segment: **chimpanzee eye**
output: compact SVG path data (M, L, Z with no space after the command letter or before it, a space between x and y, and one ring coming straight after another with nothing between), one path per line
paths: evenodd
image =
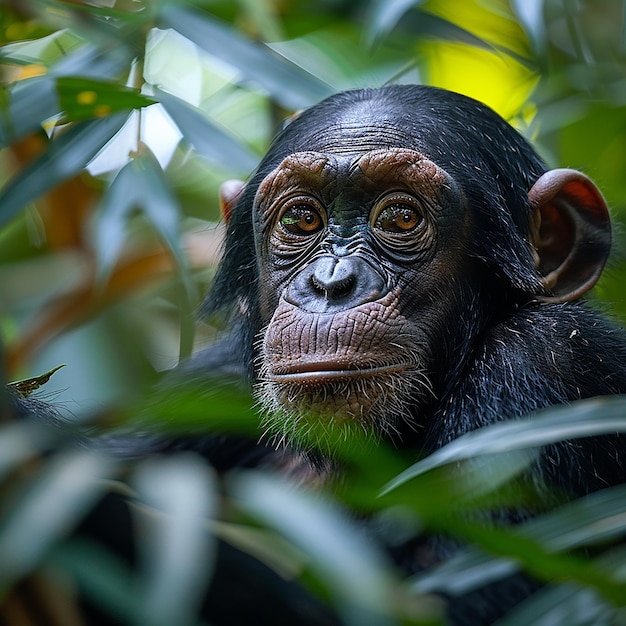
M324 223L321 215L317 208L311 204L298 202L293 204L285 210L279 220L282 227L289 232L298 235L308 235L316 233L323 227Z
M373 227L387 233L407 233L419 229L424 223L424 217L417 207L415 201L408 196L402 195L388 198L379 204L380 208L375 215L373 222Z

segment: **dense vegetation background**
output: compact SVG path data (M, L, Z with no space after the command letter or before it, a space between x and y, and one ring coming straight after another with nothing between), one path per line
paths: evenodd
M396 82L422 82L461 91L488 103L531 139L551 166L578 167L595 179L607 197L618 224L626 215L626 3L622 0L367 0L222 0L187 2L137 0L45 1L0 2L0 328L6 380L29 378L66 363L38 393L57 403L77 422L100 428L135 419L193 429L221 426L254 427L248 399L232 391L182 390L180 397L157 397L150 391L159 373L210 340L215 330L193 317L210 280L222 240L217 188L225 179L249 175L284 117L338 90ZM622 552L602 553L601 547L626 529L626 497L617 489L537 520L530 527L487 531L467 519L472 506L495 506L529 460L527 445L556 438L626 428L620 399L549 412L541 419L490 432L412 469L410 481L398 480L385 499L377 497L385 483L405 468L383 451L345 451L355 468L354 489L337 497L381 517L381 532L412 534L419 527L443 529L477 546L442 570L405 582L353 529L334 503L287 490L269 476L243 475L226 490L237 501L235 518L213 523L212 530L306 584L339 609L347 624L377 623L436 623L439 608L426 593L435 589L456 593L521 566L558 585L527 603L507 624L552 623L555 614L567 624L624 623L626 560ZM166 514L147 535L144 563L134 574L92 546L77 546L65 537L105 488L104 479L122 479L118 463L65 447L59 436L29 422L4 426L0 439L0 615L14 615L17 583L35 572L60 571L129 624L193 624L202 581L210 579L211 536L199 531L199 519L224 517L212 472L195 459L140 464L130 471L130 484L140 498ZM626 259L618 227L613 262L592 297L619 318L626 321ZM598 548L591 559L569 551L590 543ZM505 451L507 462L482 454ZM198 550L208 555L198 566Z

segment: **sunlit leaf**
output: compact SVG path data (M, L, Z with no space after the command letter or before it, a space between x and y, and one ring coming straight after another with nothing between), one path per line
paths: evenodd
M214 540L207 529L208 521L217 515L217 487L211 469L197 457L189 455L180 455L166 459L146 461L137 468L133 482L140 502L150 508L137 514L139 549L144 573L141 582L140 623L154 625L190 624L198 611L212 568L214 557Z
M626 432L626 396L616 396L582 400L572 404L549 408L539 412L533 416L516 420L497 423L462 436L411 467L387 484L382 493L386 493L417 476L436 467L481 455L500 453L546 445L560 441L604 434Z
M0 589L34 568L53 543L66 535L103 492L103 479L110 476L113 469L110 459L90 451L79 450L57 455L47 463L45 469L13 505L0 526Z
M0 226L4 225L21 209L48 190L81 171L97 153L123 125L127 117L125 113L118 114L98 120L79 123L65 132L51 143L43 155L30 164L15 177L7 183L0 193Z
M485 50L493 50L492 44L487 40L478 36L466 28L463 22L453 21L444 16L436 15L424 10L405 12L394 25L402 36L408 33L410 38L417 37L429 42L428 48L437 43L459 43ZM370 32L369 37L371 44L376 43L376 37L381 36L374 32ZM428 7L433 7L432 2Z
M274 99L288 109L296 110L309 106L332 93L332 89L325 83L274 52L267 46L244 38L239 32L220 22L208 14L170 4L162 12L161 19L163 26L173 28L210 54L236 67L246 81L254 83L268 91Z
M73 49L83 44L84 40L68 29L63 29L37 39L10 43L0 47L0 58L3 62L34 63L42 63L50 65Z
M143 95L136 89L131 89L118 84L72 77L63 77L57 79L56 83L60 102L60 106L65 118L70 121L75 121L107 116L114 112L139 108L154 104L154 100Z
M467 44L494 52L503 51L520 60L527 57L528 45L524 31L504 3L499 7L497 3L478 0L466 0L462 3L452 0L439 0L435 2L429 2L423 9L423 14L439 18L444 22L440 27L444 29L441 33L431 26L433 33L438 39ZM409 13L407 19L414 14ZM420 11L417 13L421 19Z
M186 141L190 144L202 155L220 163L225 167L235 171L247 174L258 164L258 158L233 136L229 134L212 122L198 109L188 104L172 95L162 91L157 91L157 97L183 134Z
M427 10L447 24L446 29L453 27L465 32L453 36L434 33L435 37L424 38L417 43L424 59L423 73L428 83L473 97L490 106L507 120L516 116L527 101L538 80L536 69L530 58L528 42L524 31L506 8L475 0L467 0L461 3L451 0L440 0L429 4ZM467 36L475 38L472 43ZM408 13L406 20L413 15Z

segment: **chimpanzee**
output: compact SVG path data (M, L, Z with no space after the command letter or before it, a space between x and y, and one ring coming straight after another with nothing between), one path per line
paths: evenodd
M586 397L626 391L626 342L623 333L590 308L574 302L595 284L608 256L611 240L609 215L601 194L587 176L569 169L549 170L524 139L489 108L464 96L426 86L399 85L336 94L298 116L279 135L247 185L228 185L225 200L230 217L222 262L203 309L205 316L229 310L235 321L226 345L193 359L197 365L230 355L230 362L246 369L264 411L264 425L277 442L323 451L334 436L361 430L430 452L464 433L496 420L519 417L539 408ZM616 465L604 472L588 447L563 463L545 463L544 471L578 493L605 485L620 475L621 459L616 448Z
M334 438L363 432L424 455L463 434L498 420L517 418L543 407L588 397L626 392L626 336L597 311L576 301L597 282L609 253L611 238L609 215L601 194L587 176L569 169L549 170L527 142L491 109L465 96L427 86L395 85L336 94L297 116L281 131L247 185L229 184L223 193L228 225L222 260L202 311L205 316L226 315L231 319L230 334L180 368L178 374L201 376L205 370L234 371L250 380L262 410L263 427L271 444L255 448L266 466L306 468L312 478L323 468ZM624 481L624 443L617 435L547 448L535 470L537 477L575 496ZM505 593L477 619L464 609L452 609L452 619L475 624L492 621L528 591ZM205 450L208 456L238 464L237 451L220 451L214 439ZM248 447L245 462L255 457Z
M279 447L285 443L300 451L314 449L323 455L333 437L365 431L423 453L433 451L462 434L498 420L516 418L540 408L592 396L626 392L626 336L599 313L576 301L597 282L611 248L609 212L599 191L585 175L569 169L549 170L528 143L491 109L462 95L426 86L396 85L337 94L301 114L284 128L246 186L228 185L224 200L230 217L222 262L202 311L207 316L226 311L233 316L232 332L220 347L194 359L196 365L228 361L247 371L263 410L263 424ZM623 481L625 446L618 436L547 448L536 471L542 479L572 494L581 494Z

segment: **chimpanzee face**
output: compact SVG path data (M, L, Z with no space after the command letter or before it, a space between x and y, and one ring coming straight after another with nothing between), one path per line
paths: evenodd
M267 322L259 341L261 348L259 397L272 415L280 415L281 431L300 437L309 430L329 432L354 427L373 432L393 433L400 421L411 422L415 406L432 393L428 369L432 359L432 340L449 321L449 313L456 310L456 282L473 263L463 255L471 232L470 218L453 178L417 150L398 148L353 153L337 152L299 152L288 156L260 183L255 200L262 310Z
M547 170L530 146L505 121L476 101L441 90L407 85L337 94L302 114L276 139L250 183L236 187L233 216L215 290L218 306L237 303L245 321L244 357L253 360L255 384L268 431L280 439L324 448L335 436L348 437L355 431L402 438L408 429L420 430L452 390L488 330L527 304L541 301L564 302L578 297L596 283L610 248L610 226L605 203L590 179L573 170Z

